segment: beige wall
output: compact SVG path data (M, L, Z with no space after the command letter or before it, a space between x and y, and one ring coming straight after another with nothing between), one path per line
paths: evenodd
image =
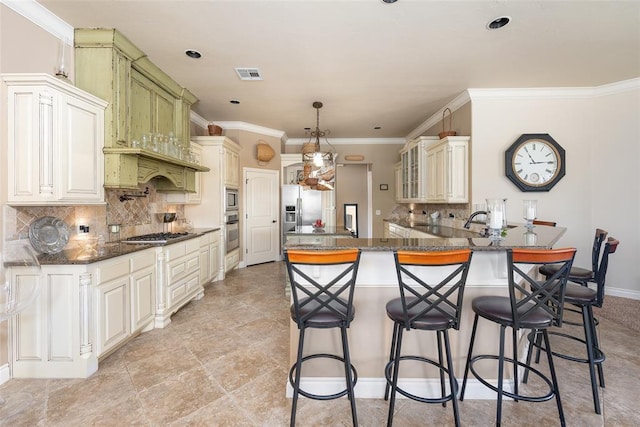
M520 221L523 199L534 198L538 200L539 218L554 221L568 230L557 246L573 246L578 248L575 264L589 267L592 241L595 228L603 228L622 242L618 251L610 260L606 291L637 299L640 294L640 266L634 259L640 248L640 209L639 205L640 183L638 168L640 157L640 88L633 91L594 97L574 96L570 95L541 98L523 97L493 99L485 98L472 100L473 127L472 136L474 147L471 158L474 167L472 180L474 189L472 203L483 203L486 198L507 198L507 216ZM504 152L522 133L549 133L566 151L566 175L550 192L523 193L505 177Z
M344 203L357 204L357 221L358 237L363 238L369 238L367 212L368 208L367 185L368 165L364 164L345 164L337 169L336 181L340 183L337 187L336 196L336 226L341 229L344 227Z

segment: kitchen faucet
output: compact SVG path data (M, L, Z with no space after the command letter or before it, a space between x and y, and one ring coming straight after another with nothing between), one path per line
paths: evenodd
M479 210L481 211L476 211L471 214L468 219L464 225L465 230L470 228L470 224L473 219L474 218L478 215L485 214L483 215L487 215L487 212L485 211Z

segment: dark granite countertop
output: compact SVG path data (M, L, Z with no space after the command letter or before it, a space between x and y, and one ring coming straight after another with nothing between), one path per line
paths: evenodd
M207 233L221 230L218 226L217 228L198 228L193 230L189 235L172 240L165 244L127 244L123 242L113 243L108 243L99 247L94 251L88 251L82 248L77 248L64 250L56 254L42 254L37 257L41 265L82 265L89 264L125 255L153 247L162 246L199 237Z
M388 251L396 249L409 250L447 250L465 248L469 248L475 251L500 251L511 248L552 248L567 230L561 227L537 226L530 232L523 226L514 226L506 231L506 236L501 240L495 243L485 237L479 237L478 232L471 232L467 230L441 226L440 230L444 230L445 235L450 233L452 236L461 232L468 235L463 237L405 238L362 238L346 239L328 236L317 242L313 243L285 244L285 248L334 249L349 247L355 247L365 251ZM432 230L429 234L435 234ZM451 231L445 229L458 230Z
M351 232L342 228L335 227L331 227L327 226L322 229L316 229L313 227L308 225L304 226L296 226L295 228L288 231L284 234L294 236L309 235L340 236L347 237L351 236Z

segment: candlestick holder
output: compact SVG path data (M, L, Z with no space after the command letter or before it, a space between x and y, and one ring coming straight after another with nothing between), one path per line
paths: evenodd
M533 229L534 226L533 223L537 216L537 200L523 200L523 216L526 221L526 228L529 230Z
M499 241L503 239L502 234L502 230L506 228L506 199L486 199L487 213L487 220L486 224L489 230L489 239L492 241Z

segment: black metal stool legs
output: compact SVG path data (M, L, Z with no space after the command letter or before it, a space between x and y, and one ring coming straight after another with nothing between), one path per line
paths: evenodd
M396 349L398 333L400 326L399 324L394 322L392 340L389 358L389 363L394 360ZM389 397L390 385L388 381L385 388L385 392L384 399L386 401L388 401Z
M590 376L590 382L592 390L592 396L595 413L601 414L601 409L598 389L598 385L604 388L604 376L602 366L605 357L599 347L593 310L591 305L581 305L582 324L576 323L570 323L574 325L578 325L583 326L584 340L576 336L558 331L550 331L548 335L553 335L574 340L579 342L585 345L586 353L586 358L582 358L556 352L551 352L555 356L566 360L588 364ZM535 363L538 363L540 358L540 352L545 349L542 345L542 335L540 333L529 336L530 345L526 363L529 364L533 351L537 352L536 353ZM526 384L528 377L528 370L526 370L522 381Z
M304 334L305 328L300 328L298 349L296 362L294 366L295 366L295 379L293 385L294 390L293 391L292 407L290 421L290 426L293 427L295 426L296 411L297 407L297 402L299 394L300 386L301 371L303 348L304 338Z
M597 341L595 328L593 322L593 314L591 310L591 306L583 306L582 308L587 356L587 361L589 368L594 409L597 414L601 413L598 389L598 385L596 379L596 365L600 381L600 385L604 387L604 379L602 369L602 363L595 360L595 350L598 346L593 341Z
M340 327L341 332L342 342L346 384L347 390L347 394L350 401L351 407L353 426L356 427L358 426L355 397L354 392L354 381L351 374L352 366L351 367L350 355L347 337L347 332L345 327Z
M389 408L387 424L387 427L391 427L393 423L393 419L395 402L397 386L399 366L400 360L401 346L403 331L402 327L398 324L394 324L394 330L397 330L394 335L395 341L395 354L393 355L392 380L390 387Z
M459 416L459 411L458 404L456 396L458 389L458 384L454 374L450 343L448 335L448 329L443 332L445 344L445 349L447 360L447 364L449 371L449 379L452 396L451 400L452 400L454 420L456 427L460 425ZM445 397L444 386L443 384L443 398ZM443 406L446 406L446 402L443 402Z
M594 358L596 365L598 373L600 386L603 388L605 387L604 375L603 370L602 363L604 360L604 354L600 349L599 343L597 335L597 331L596 327L598 323L594 316L593 311L593 306L587 306L589 319L591 320L590 326L592 339L592 344L594 351Z
M467 380L469 372L472 356L472 354L477 328L479 316L475 313L470 342L467 359L465 364L465 368L461 390L460 395L460 401L463 401L466 387Z
M556 373L555 370L552 353L550 345L548 331L543 328L542 332L545 344L544 343L545 347L549 366L550 374L552 379L553 387L553 391L555 395L561 426L566 426L566 423L560 396Z

